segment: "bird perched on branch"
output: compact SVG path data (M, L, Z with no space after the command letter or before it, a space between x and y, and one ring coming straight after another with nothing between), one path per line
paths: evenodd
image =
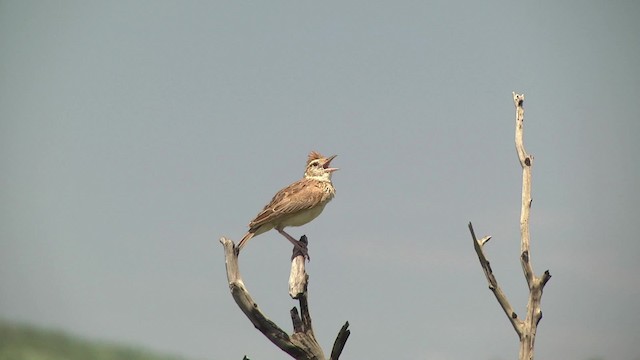
M274 228L304 254L308 258L306 247L283 230L286 226L301 226L311 221L321 214L326 204L335 196L335 189L331 181L332 173L339 169L330 167L331 162L337 155L326 158L318 152L312 151L308 156L304 178L278 191L272 199L256 217L249 223L249 230L237 245L238 254L250 239Z

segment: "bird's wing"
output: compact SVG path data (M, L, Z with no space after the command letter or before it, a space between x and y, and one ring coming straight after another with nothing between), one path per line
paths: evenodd
M280 217L295 213L302 210L310 208L318 204L322 201L323 193L314 180L302 179L280 190L256 217L249 225L250 229L255 229Z

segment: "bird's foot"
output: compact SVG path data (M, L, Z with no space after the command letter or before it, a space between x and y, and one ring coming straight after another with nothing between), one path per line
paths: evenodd
M295 257L303 255L308 261L310 261L310 257L308 253L308 241L306 235L304 235L299 239L301 240L294 240L296 241L291 243L295 246L294 247L292 257L292 261Z
M276 230L294 245L294 251L293 256L302 255L310 262L310 257L308 253L308 246L307 248L308 241L306 235L304 235L298 240L297 240L280 228Z

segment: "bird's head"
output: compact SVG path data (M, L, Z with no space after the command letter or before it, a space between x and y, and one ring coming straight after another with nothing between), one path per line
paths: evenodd
M312 151L308 157L307 164L305 172L305 178L308 178L323 181L330 181L332 173L339 169L330 167L330 162L338 155L334 155L327 158L315 151Z

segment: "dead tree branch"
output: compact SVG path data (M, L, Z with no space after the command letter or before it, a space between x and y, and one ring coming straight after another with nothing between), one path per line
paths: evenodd
M470 221L469 228L474 243L474 247L489 284L489 289L493 292L495 296L511 323L519 337L522 333L522 321L518 319L517 315L510 304L506 296L498 284L497 280L493 274L490 264L485 255L483 249L483 245L491 239L491 237L487 236L482 239L478 240L477 239L472 225Z
M238 266L238 256L233 241L224 237L220 239L225 251L225 261L229 286L232 296L239 307L254 325L259 330L272 342L282 350L297 360L325 360L324 354L314 335L307 299L307 286L308 276L305 270L305 259L303 253L294 248L294 254L292 258L292 269L290 277L290 295L299 300L300 308L300 314L295 306L291 309L291 315L294 331L292 335L288 334L265 316L260 310L243 283ZM347 322L339 332L331 354L330 360L338 360L343 348L350 333ZM306 241L306 236L301 241Z
M507 298L499 286L482 248L491 237L487 236L478 241L470 221L469 228L475 249L491 290L507 316L519 337L520 341L519 360L533 360L535 338L538 324L542 317L542 312L540 306L543 289L551 277L549 270L545 271L541 277L536 276L531 263L530 248L529 216L532 202L531 195L531 169L533 162L533 156L528 154L524 148L523 135L524 110L523 106L524 95L513 92L513 99L516 111L515 147L522 170L522 195L520 225L521 241L520 261L529 290L529 295L525 320L520 319L514 311Z

